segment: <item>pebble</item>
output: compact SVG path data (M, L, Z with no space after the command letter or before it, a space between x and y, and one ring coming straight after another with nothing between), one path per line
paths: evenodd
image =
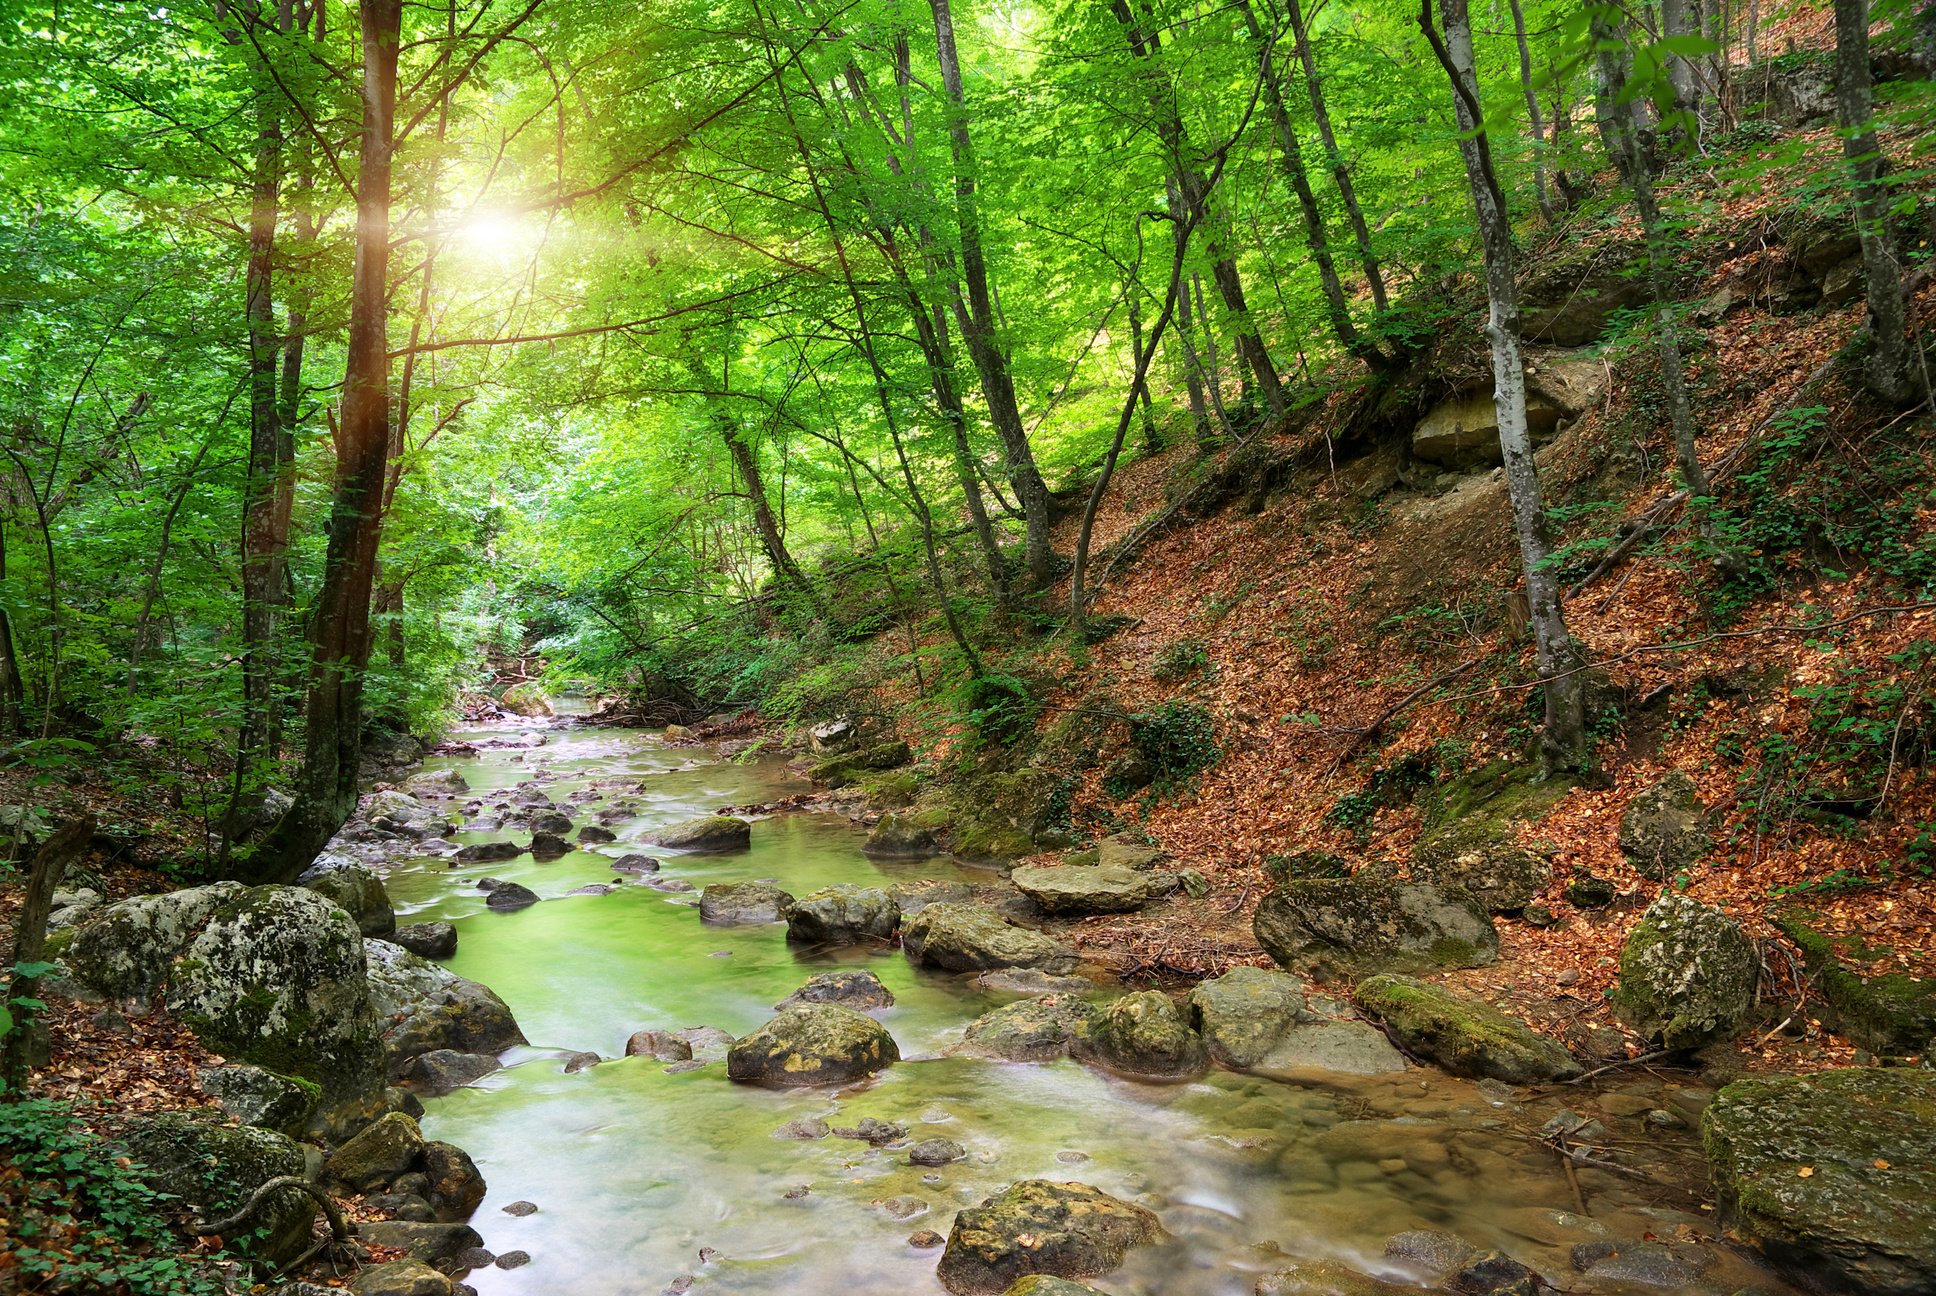
M872 1117L863 1117L856 1127L834 1127L831 1132L837 1137L862 1141L878 1147L905 1139L907 1135L907 1127L894 1123L881 1121Z
M495 1259L495 1266L504 1270L509 1270L519 1268L530 1263L532 1258L528 1252L521 1250L514 1250L497 1255Z
M928 1203L923 1199L909 1195L898 1195L879 1203L882 1209L894 1219L901 1220L912 1218L927 1213L930 1208Z
M538 1209L536 1204L528 1201L520 1200L508 1204L502 1208L503 1212L510 1215L522 1217L536 1213Z
M1055 1154L1056 1161L1063 1164L1079 1164L1091 1160L1089 1154L1074 1150L1062 1150Z
M946 1239L940 1234L932 1230L920 1230L908 1237L908 1244L912 1247L918 1249L931 1249L943 1246Z

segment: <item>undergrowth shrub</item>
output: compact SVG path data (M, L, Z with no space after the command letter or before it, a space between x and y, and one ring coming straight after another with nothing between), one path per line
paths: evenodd
M1173 700L1148 711L1134 713L1128 718L1132 745L1147 764L1151 776L1149 787L1158 792L1172 789L1212 766L1220 754L1212 716L1199 705Z
M964 719L982 741L1003 744L1015 742L1030 731L1041 711L1041 702L1025 680L1016 675L994 671L973 676L961 685L957 694L957 705Z

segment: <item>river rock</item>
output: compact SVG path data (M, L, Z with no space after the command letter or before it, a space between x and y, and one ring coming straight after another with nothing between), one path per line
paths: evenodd
M735 1041L727 1054L728 1076L735 1081L789 1087L847 1083L878 1072L899 1060L898 1048L889 1033L874 1019L839 1005L817 1004L786 1009L754 1033Z
M550 701L540 686L530 680L511 685L499 695L500 706L511 714L528 718L547 717L553 715L554 711Z
M963 1040L949 1051L955 1054L990 1057L1023 1062L1047 1062L1068 1056L1096 1014L1093 1004L1069 994L1054 994L1009 1003L982 1015L968 1025Z
M787 914L788 941L806 944L850 945L866 941L891 939L900 919L899 907L884 889L840 883L815 891L795 902Z
M349 914L322 896L300 887L263 886L239 891L215 908L175 961L164 1000L170 1012L191 1027L206 1045L232 1059L248 1061L319 1083L326 1105L380 1088L382 1065L364 958L364 942Z
M281 1134L258 1127L229 1125L202 1113L168 1112L116 1118L110 1133L111 1143L139 1168L139 1179L152 1190L172 1195L206 1221L218 1220L238 1210L256 1189L274 1177L305 1174L305 1158L300 1146ZM236 1230L225 1238L232 1249L272 1265L287 1263L309 1246L311 1225L317 1210L311 1198L299 1191L285 1190L269 1196L244 1228Z
M628 1037L625 1049L625 1056L644 1056L663 1062L691 1061L694 1055L692 1045L686 1040L673 1033L659 1030L641 1030Z
M945 1138L922 1140L909 1149L909 1160L913 1165L936 1167L960 1160L968 1154L961 1144Z
M1097 864L1088 866L1030 867L1014 869L1009 880L1047 913L1060 916L1131 912L1142 908L1151 898L1149 875L1122 866Z
M372 823L381 818L395 824L421 828L441 821L437 810L408 794L394 789L370 793L363 801L363 813Z
M894 996L873 972L859 969L842 969L814 975L790 996L775 1005L776 1010L816 1003L835 1003L860 1011L888 1007L894 1004Z
M1056 1277L1040 1275L1031 1275L1018 1280L1007 1289L1003 1296L1106 1296L1097 1289L1087 1285Z
M1139 1078L1173 1080L1198 1076L1209 1065L1204 1043L1191 1027L1185 1011L1165 993L1152 990L1122 995L1097 1012L1075 1044L1076 1056L1118 1073Z
M710 884L701 891L699 910L702 922L717 925L755 925L782 921L794 904L794 896L775 886L754 882Z
M1737 1035L1751 1010L1759 976L1759 959L1741 924L1725 913L1684 896L1665 895L1650 906L1628 936L1621 955L1619 980L1612 998L1617 1015L1636 1032L1668 1049L1690 1049Z
M526 848L514 842L502 841L467 845L460 848L454 858L457 863L496 862L514 858L525 853Z
M365 941L370 999L380 1025L383 1048L392 1074L398 1074L409 1059L437 1050L494 1055L526 1040L505 1002L482 984L458 976L387 941Z
M1523 1022L1488 1005L1408 977L1386 974L1368 978L1357 986L1356 997L1361 1006L1382 1021L1403 1047L1457 1075L1469 1078L1491 1078L1515 1085L1576 1078L1583 1069L1558 1041L1536 1034Z
M1242 1071L1262 1061L1299 1022L1308 988L1302 980L1279 970L1243 966L1195 986L1187 999L1191 1022L1199 1032L1212 1060Z
M424 1143L421 1158L422 1172L429 1180L426 1196L441 1222L456 1222L468 1219L481 1203L487 1191L487 1184L471 1157L462 1149L450 1143L435 1140Z
M361 1271L348 1288L354 1296L452 1296L455 1286L449 1277L419 1260L401 1259L370 1267Z
M932 831L915 823L903 816L887 814L877 823L861 847L863 854L878 858L919 858L939 854L939 847Z
M457 931L453 923L439 921L400 925L390 939L410 952L425 958L445 959L455 954L457 947Z
M888 889L890 897L894 899L899 909L903 923L930 904L949 902L956 903L973 901L974 889L968 883L929 879L918 879L894 883Z
M573 822L569 817L555 810L549 809L534 810L527 820L527 826L536 834L543 834L562 839L573 830Z
M257 1126L288 1135L300 1134L317 1107L320 1094L318 1086L253 1065L238 1063L200 1069L196 1075L202 1091L215 1100L224 1113L244 1125Z
M578 839L581 845L609 843L617 840L616 834L607 828L597 825L586 825L578 831Z
M1118 1267L1131 1249L1151 1243L1163 1236L1155 1214L1081 1183L1063 1183L1027 1179L957 1214L936 1274L944 1287L955 1296L986 1296L1006 1292L1015 1281L1033 1274L1071 1279L1098 1276Z
M373 1221L358 1225L357 1236L360 1241L378 1246L395 1248L409 1257L439 1269L452 1268L464 1252L483 1245L481 1236L467 1224L448 1222Z
M1402 882L1387 874L1362 871L1348 879L1291 881L1274 889L1261 901L1252 925L1259 944L1276 962L1294 972L1344 978L1379 971L1411 971L1488 965L1497 959L1498 934L1486 909L1463 887Z
M167 978L173 960L215 910L246 890L239 882L222 882L158 895L139 895L108 906L77 931L63 959L78 981L114 999L146 1005Z
M1414 853L1412 876L1415 881L1463 887L1491 913L1518 913L1545 890L1554 876L1551 859L1511 838L1512 826L1478 818L1451 824L1421 839Z
M1075 952L1044 934L1008 925L993 909L966 903L936 903L926 906L903 927L903 945L908 957L916 963L959 972L985 971L1008 967L1034 967L1057 974L1072 971L1079 959Z
M387 937L395 931L396 925L393 908L382 881L374 872L343 856L326 852L296 879L296 883L329 899L351 915L363 936Z
M486 903L488 908L498 911L512 911L524 909L539 902L539 896L529 888L514 882L500 881L490 889Z
M532 834L532 839L526 848L535 860L551 860L559 858L571 852L572 848L571 844L561 836L549 832L537 831Z
M411 775L400 784L400 790L413 797L457 797L470 791L470 785L456 769L445 769L438 771L424 771Z
M1759 1248L1807 1289L1861 1296L1929 1296L1936 1286L1936 1074L1915 1068L1831 1070L1807 1076L1742 1079L1723 1088L1703 1116L1702 1129L1721 1223Z
M1666 881L1696 864L1709 849L1708 817L1691 776L1676 769L1634 797L1622 817L1618 837L1619 849L1642 876L1655 881Z
M1308 1079L1312 1073L1326 1072L1353 1075L1377 1075L1398 1073L1407 1069L1407 1063L1382 1030L1362 1020L1340 1019L1303 1024L1286 1034L1262 1059L1245 1069L1253 1073L1282 1080Z
M328 1181L352 1193L363 1193L387 1185L416 1168L423 1152L424 1140L416 1120L401 1112L391 1112L372 1123L346 1142L325 1162L324 1173Z
M661 867L661 862L655 858L641 854L632 853L623 855L612 861L610 866L614 871L630 873L657 873Z
M471 1084L477 1080L500 1069L502 1065L496 1057L486 1054L460 1052L452 1049L436 1049L411 1059L401 1068L401 1081L414 1091L431 1096L441 1096Z
M750 844L751 825L747 820L725 815L710 815L687 820L659 830L645 840L663 848L684 850L697 853L725 853L747 849Z

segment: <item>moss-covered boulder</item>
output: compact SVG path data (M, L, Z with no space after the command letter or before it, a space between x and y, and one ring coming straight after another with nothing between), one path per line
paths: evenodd
M911 763L913 753L906 742L890 741L845 752L811 766L807 772L808 778L815 783L837 788L856 782L865 774L895 769Z
M1193 1078L1207 1069L1209 1058L1203 1042L1191 1025L1184 1010L1166 994L1153 990L1127 994L1107 1004L1090 1020L1075 1046L1077 1057L1117 1073L1141 1079L1173 1080Z
M953 828L952 850L958 857L977 862L1004 863L1035 852L1037 835L1048 830L1055 818L1057 801L1064 780L1052 771L1030 767L1014 771L983 771L958 779L950 789L950 817Z
M1133 912L1145 906L1151 898L1150 875L1118 865L1095 864L1086 866L1035 867L1017 868L1011 874L1011 883L1045 912L1057 916Z
M1892 972L1864 976L1849 967L1835 941L1810 925L1809 915L1793 911L1773 917L1774 925L1801 950L1805 965L1832 1013L1832 1024L1857 1044L1889 1058L1929 1053L1936 1042L1936 981Z
M1514 840L1510 825L1484 819L1458 821L1423 837L1415 848L1412 876L1418 881L1463 887L1492 913L1518 913L1546 889L1553 877L1553 864L1545 855Z
M388 937L396 931L394 910L382 880L371 870L346 857L326 852L296 879L296 883L327 898L349 913L364 936Z
M113 1143L137 1166L137 1173L150 1189L175 1196L203 1222L219 1221L239 1210L259 1187L273 1178L304 1175L305 1158L299 1145L279 1133L253 1126L232 1126L204 1114L173 1112L117 1118L111 1133ZM224 1235L230 1249L273 1265L288 1262L307 1248L316 1208L310 1196L292 1187L269 1194L246 1223Z
M780 1087L797 1087L850 1083L885 1069L900 1058L895 1041L877 1021L859 1012L835 1004L812 1004L785 1009L760 1029L732 1043L727 1055L728 1075L734 1081Z
M511 685L499 695L499 704L508 712L526 718L548 717L554 714L551 702L540 686L534 682L526 681Z
M1623 854L1642 876L1658 881L1666 881L1696 864L1710 847L1709 819L1692 777L1677 769L1634 797L1622 817L1617 840Z
M1280 886L1265 896L1254 916L1253 929L1260 946L1280 965L1296 973L1351 978L1381 971L1407 972L1488 965L1497 959L1498 934L1486 909L1464 887L1402 882L1383 872L1366 870L1347 879L1296 881Z
M1760 967L1754 946L1739 923L1722 911L1684 896L1667 895L1652 904L1629 934L1621 954L1619 980L1612 999L1617 1013L1632 1029L1668 1049L1691 1049L1738 1035L1753 1005Z
M240 891L218 906L174 961L165 997L166 1006L210 1047L230 1057L318 1082L325 1103L366 1094L382 1085L382 1055L368 984L363 941L350 914L319 894L297 887L263 886Z
M1074 951L1041 933L1010 925L992 909L973 904L945 902L926 905L906 923L902 933L903 946L909 958L918 964L959 972L987 971L1015 967L1038 968L1049 972L1064 973L1074 969L1079 959Z
M849 945L891 939L900 921L899 905L885 889L838 883L811 893L797 900L787 912L788 941L814 945Z
M1097 1013L1093 1005L1071 994L1053 994L1016 1001L996 1008L969 1023L962 1041L949 1051L957 1055L987 1057L1020 1062L1050 1062L1069 1055Z
M1162 848L1126 833L1118 833L1101 839L1096 846L1098 864L1142 871L1154 869L1167 858Z
M788 997L775 1005L776 1010L816 1003L834 1003L861 1011L892 1006L895 1001L894 996L873 972L862 969L840 969L814 975Z
M756 882L710 884L701 890L699 911L702 922L714 925L755 925L779 922L784 919L794 904L794 897L779 887Z
M349 1288L353 1296L449 1296L454 1290L453 1280L420 1259L406 1258L368 1267L359 1272Z
M200 1069L197 1078L202 1090L220 1106L224 1113L245 1125L257 1126L293 1136L302 1133L320 1100L320 1088L315 1082L279 1074L257 1066L237 1063Z
M163 894L135 896L106 907L76 932L64 956L76 979L92 989L118 1000L146 1003L162 986L177 955L216 910L246 889L238 882L222 882Z
M709 815L683 821L659 830L646 839L649 843L663 848L683 850L695 853L727 853L747 849L750 845L751 824L747 820L725 815Z
M1190 993L1187 1002L1192 1024L1201 1036L1212 1060L1240 1071L1262 1062L1300 1022L1309 987L1300 979L1282 971L1245 966L1234 968L1222 976L1199 983Z
M912 816L887 814L877 823L862 846L862 853L875 858L921 858L938 854L940 849L934 832Z
M412 1058L437 1050L494 1055L526 1040L507 1005L489 988L455 974L396 945L381 941L365 941L367 985L380 1032L383 1057L391 1075L401 1075Z
M364 1193L387 1185L416 1168L421 1159L425 1142L416 1120L402 1112L390 1112L373 1122L344 1143L325 1163L324 1172L329 1181L349 1193Z
M1936 1290L1936 1074L1915 1068L1839 1070L1807 1076L1746 1079L1725 1086L1703 1115L1703 1134L1720 1220L1730 1230L1754 1244L1806 1289L1860 1296L1927 1296Z
M1536 1034L1525 1023L1486 1004L1404 976L1385 974L1366 979L1357 986L1356 999L1363 1009L1382 1021L1404 1048L1456 1075L1471 1078L1489 1078L1519 1085L1574 1078L1583 1070L1559 1041Z
M955 1296L998 1296L1023 1277L1039 1275L1073 1279L1102 1275L1119 1266L1131 1249L1157 1241L1163 1234L1157 1217L1146 1209L1118 1199L1085 1184L1026 1179L957 1214L937 1270L942 1285Z

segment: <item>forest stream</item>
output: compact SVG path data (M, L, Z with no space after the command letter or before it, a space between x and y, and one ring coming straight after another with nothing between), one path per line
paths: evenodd
M489 1194L473 1221L497 1256L528 1252L529 1264L473 1271L467 1280L481 1293L643 1294L664 1291L940 1293L934 1264L955 1212L1024 1177L1082 1181L1156 1210L1173 1241L1133 1253L1107 1289L1150 1296L1237 1296L1287 1268L1316 1279L1330 1266L1414 1284L1418 1273L1385 1253L1393 1234L1427 1228L1513 1251L1550 1276L1573 1273L1572 1248L1604 1239L1675 1241L1682 1225L1700 1227L1701 1161L1693 1123L1707 1093L1634 1071L1597 1086L1520 1089L1456 1081L1424 1067L1372 1078L1322 1072L1299 1084L1217 1072L1194 1084L1130 1083L1076 1063L1018 1064L946 1055L968 1020L1017 996L914 967L893 947L823 951L788 945L782 925L702 926L697 891L709 883L772 880L797 895L835 882L886 886L922 878L992 880L946 859L877 862L860 853L861 833L843 816L794 812L756 820L749 851L721 856L663 854L660 873L616 876L609 865L657 827L723 806L769 802L802 790L779 757L736 762L638 730L575 727L567 721L544 732L544 745L431 758L427 769L457 768L484 810L530 781L575 816L629 802L629 818L607 817L619 840L555 860L456 866L441 858L397 859L386 881L401 918L452 920L461 933L451 970L489 985L510 1004L532 1045L506 1055L506 1068L428 1105L425 1134L467 1148L488 1178ZM870 1081L842 1089L768 1090L729 1082L717 1047L684 1064L618 1056L635 1030L710 1027L743 1036L813 972L864 965L892 990L894 1005L878 1012L904 1059ZM1645 1180L1580 1169L1577 1188L1538 1131L1566 1107L1587 1118L1667 1111ZM1694 1291L1787 1290L1739 1254L1680 1246L1653 1260L1704 1269ZM526 884L545 901L511 914L486 909L485 875ZM936 1169L910 1164L909 1143L951 1138L968 1154ZM907 1128L880 1147L838 1133L868 1117ZM775 1136L781 1126L818 1117L835 1130L818 1140ZM465 844L509 838L509 831L459 834ZM499 741L516 732L500 728L453 735ZM571 1071L567 1060L588 1051L606 1061Z

